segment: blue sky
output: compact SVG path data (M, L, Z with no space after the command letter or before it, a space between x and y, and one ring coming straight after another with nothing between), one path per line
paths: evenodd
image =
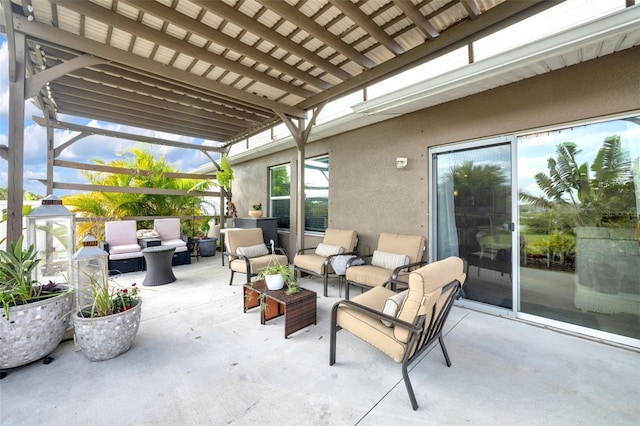
M144 149L150 149L158 156L164 155L169 163L181 171L190 171L210 162L207 157L198 151L139 143L100 136L91 136L82 139L66 149L59 158L66 160L84 163L92 163L92 158L107 161L119 158L129 149L135 146ZM29 99L25 104L24 141L24 190L45 196L45 186L32 178L46 179L46 130L34 123L31 117L44 115ZM8 109L9 101L8 66L8 50L6 40L0 33L0 144L8 145ZM203 144L202 140L122 126L114 124L80 119L76 117L59 115L58 120L106 129L167 139L190 143ZM73 183L89 183L77 170L55 167L54 172L54 181ZM73 132L55 130L55 146L59 145L77 134ZM7 187L7 161L0 158L0 187ZM55 195L63 195L76 192L54 190Z

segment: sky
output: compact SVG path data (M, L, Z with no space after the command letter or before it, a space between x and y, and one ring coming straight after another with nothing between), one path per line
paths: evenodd
M189 172L211 161L199 151L141 143L101 136L90 136L80 140L64 150L58 159L93 164L92 158L107 161L119 159L134 146L144 150L151 149L156 156L164 155L167 161L179 171ZM32 116L43 116L42 112L29 100L25 103L24 142L24 190L44 196L47 188L35 179L46 179L46 130L33 122ZM9 103L8 62L8 48L4 35L0 34L0 145L8 145L8 109ZM192 138L140 129L92 120L82 120L76 117L59 115L58 120L116 131L137 134L188 143L203 144L203 141ZM54 182L89 183L78 170L56 167L54 171ZM58 146L77 134L77 132L55 130L54 145ZM7 160L0 159L0 187L7 187L8 182ZM55 196L77 193L77 191L54 190Z

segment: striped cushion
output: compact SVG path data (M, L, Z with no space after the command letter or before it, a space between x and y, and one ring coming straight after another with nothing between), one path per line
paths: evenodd
M344 250L341 246L325 244L323 243L319 243L315 251L316 254L323 257L328 257L328 256L340 254L344 252Z
M385 304L383 309L383 313L391 316L396 317L404 300L407 296L408 290L396 294L386 299ZM381 319L382 324L383 324L387 327L391 327L394 325L389 320Z
M375 250L372 257L371 264L375 266L381 267L387 269L394 269L401 266L405 265L409 263L409 256L403 254L389 253Z
M247 247L238 247L236 251L239 254L251 258L267 255L269 254L269 251L264 243L256 245Z

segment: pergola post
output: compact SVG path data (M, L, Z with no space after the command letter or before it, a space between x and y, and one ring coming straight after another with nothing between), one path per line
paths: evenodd
M8 135L8 150L7 154L8 172L7 228L7 245L18 240L22 233L23 186L24 164L24 114L25 92L25 63L26 39L24 34L14 32L7 27L7 43L14 43L14 49L9 48L9 112ZM3 2L5 11L9 2ZM11 51L15 51L15 56L11 57ZM11 13L6 19L11 20Z
M296 210L295 214L296 220L296 252L304 247L305 209L305 189L304 185L305 177L305 148L312 127L315 123L317 117L322 109L327 103L323 102L313 109L312 117L305 127L304 119L296 119L297 124L289 117L283 113L276 111L276 113L289 130L297 146L297 156L296 181L297 196L295 202Z

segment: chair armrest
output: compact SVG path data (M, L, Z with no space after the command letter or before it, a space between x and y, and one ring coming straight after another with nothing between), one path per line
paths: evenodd
M404 270L408 271L410 269L417 266L421 266L425 265L429 263L428 261L420 261L405 265L395 268L388 282L390 284L390 288L395 291L396 289L396 283L401 283L405 284L407 283L398 279L398 275Z
M394 270L391 276L391 281L396 280L399 273L403 271L403 270L407 270L407 271L411 268L418 266L422 266L427 264L430 262L426 261L418 261L420 262L416 262L400 266L394 269Z
M188 244L189 242L189 237L186 235L180 235L180 239L184 241L184 242Z
M106 241L102 241L101 243L102 247L102 251L103 250L108 253L109 251L109 243Z
M309 247L307 248L303 248L297 251L296 254L302 254L306 251L310 250L314 250L318 247Z
M366 306L356 303L350 300L342 300L333 305L332 312L332 321L335 322L337 310L341 305L345 305L358 311L366 314L374 318L387 320L396 326L408 329L411 333L418 333L422 331L422 327L415 325L375 310Z
M288 255L284 249L279 247L276 247L274 250L276 254L280 254L286 256L288 260Z

